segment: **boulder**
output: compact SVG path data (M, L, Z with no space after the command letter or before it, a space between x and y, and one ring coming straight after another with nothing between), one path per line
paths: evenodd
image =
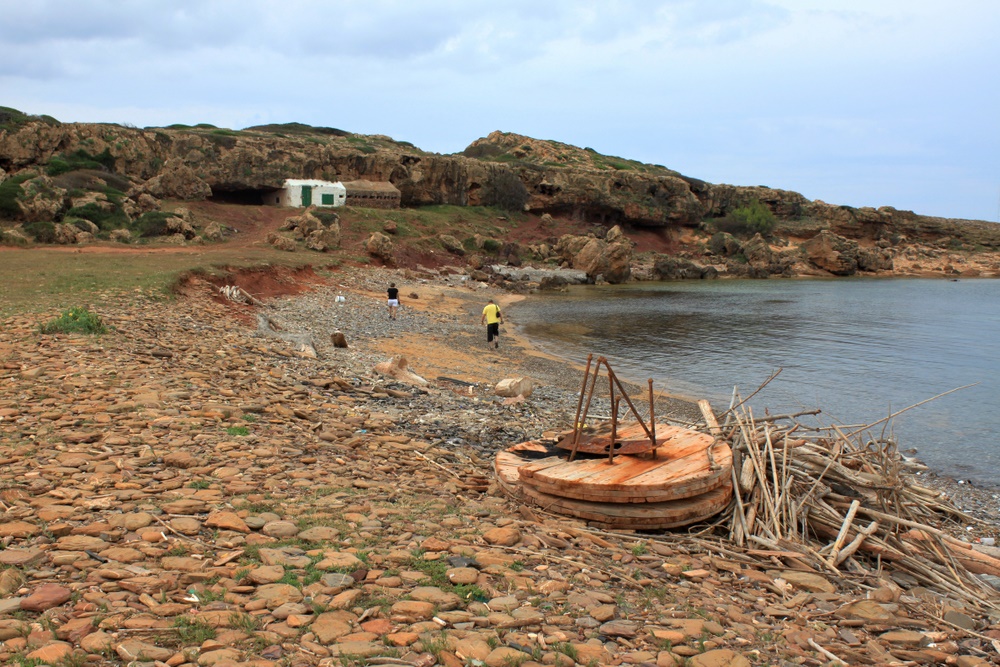
M755 267L767 267L773 262L773 253L767 241L758 233L752 238L744 243L741 248L741 252L750 264Z
M203 231L203 234L205 238L211 241L220 241L224 239L225 235L225 227L221 224L215 221L213 221L206 225Z
M53 221L64 207L64 199L67 193L65 189L56 186L50 177L43 175L24 181L20 186L21 193L16 199L21 212L20 219L28 222Z
M271 245L281 250L292 252L296 251L296 243L293 239L278 233L272 233L267 236L267 242Z
M857 244L826 230L824 230L801 245L801 249L810 263L819 268L835 275L842 276L854 275L858 269L856 257Z
M390 376L404 382L421 386L426 386L428 381L408 369L408 363L405 357L399 356L388 361L375 365L375 371L381 374Z
M195 200L201 200L209 198L212 194L212 188L179 158L167 161L160 173L147 181L143 187L145 192L157 198L164 199Z
M129 243L132 239L132 235L129 229L120 228L112 231L109 236L110 240L123 243Z
M301 214L287 218L279 230L286 231L294 231L302 238L307 238L315 231L320 230L325 228L321 220L313 214L314 207L307 207Z
M495 387L494 391L496 395L504 397L511 397L518 396L529 397L533 391L533 384L530 378L521 377L509 378L501 380Z
M684 258L665 256L659 257L653 264L653 275L660 280L699 279L713 279L718 277L718 272L713 266L702 266Z
M323 228L312 231L306 239L306 246L310 249L319 252L325 252L339 248L341 243L341 238L339 225L335 228Z
M389 264L393 262L394 245L388 236L380 232L373 232L367 240L365 244L365 248L367 253Z
M58 223L54 225L54 243L62 245L76 244L76 237L79 231L74 225Z
M440 234L438 238L445 250L455 255L462 256L465 254L465 250L461 242L454 236L446 234Z

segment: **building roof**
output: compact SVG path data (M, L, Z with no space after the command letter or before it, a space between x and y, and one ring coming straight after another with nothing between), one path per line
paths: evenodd
M373 193L397 195L400 195L400 191L391 183L387 181L356 180L343 183L349 194Z
M314 187L329 187L344 186L344 184L339 181L335 182L315 179L285 179L283 185L285 187L313 186Z

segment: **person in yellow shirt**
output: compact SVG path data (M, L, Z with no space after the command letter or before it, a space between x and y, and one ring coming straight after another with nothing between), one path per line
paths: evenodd
M502 315L499 308L496 304L493 299L489 299L488 303L484 308L482 312L481 323L486 325L487 329L487 343L494 343L494 348L499 348L499 326L503 321Z

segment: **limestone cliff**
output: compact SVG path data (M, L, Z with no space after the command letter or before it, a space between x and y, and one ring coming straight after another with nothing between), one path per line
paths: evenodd
M357 135L339 130L293 124L256 127L235 131L205 125L141 129L108 124L59 123L53 119L21 117L8 123L0 113L0 181L17 179L19 188L0 198L0 218L18 221L46 219L59 223L72 206L73 183L45 182L61 166L92 162L115 177L127 199L120 204L127 215L149 209L148 197L189 200L208 198L249 202L260 193L280 187L285 178L311 178L344 181L362 179L391 181L401 192L403 207L443 204L481 205L499 174L513 175L525 187L525 209L609 227L617 224L627 228L691 228L726 215L757 199L777 217L780 234L809 238L824 230L853 240L905 239L939 240L958 239L973 247L1000 248L1000 225L929 218L887 207L858 209L809 200L797 193L772 188L709 184L660 166L601 155L592 150L497 131L472 143L461 155L436 155L381 135Z

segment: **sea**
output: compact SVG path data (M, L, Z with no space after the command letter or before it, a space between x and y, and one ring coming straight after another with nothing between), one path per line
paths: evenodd
M509 308L510 320L539 350L583 365L589 353L606 356L617 374L643 384L651 377L655 389L692 399L707 398L717 411L727 409L735 392L741 400L760 390L746 402L757 416L821 409L819 416L800 419L805 425L869 425L909 408L869 431L873 436L894 438L900 450L927 464L934 472L986 487L1000 488L1000 281L983 279L836 279L682 281L604 286L576 286L565 292L543 292Z

